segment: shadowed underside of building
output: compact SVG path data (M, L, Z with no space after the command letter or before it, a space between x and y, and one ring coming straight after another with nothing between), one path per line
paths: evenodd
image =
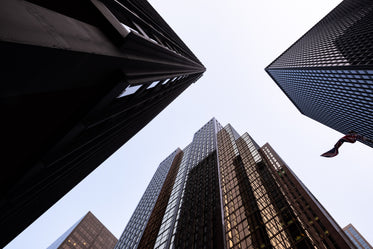
M0 177L0 225L7 228L1 235L0 246L4 246L140 130L189 86L200 78L205 69L203 65L147 1L81 0L55 1L37 0L5 0L0 2L0 33L1 73L2 81L0 93L2 166Z

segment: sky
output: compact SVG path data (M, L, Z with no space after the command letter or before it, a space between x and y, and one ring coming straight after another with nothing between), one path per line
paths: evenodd
M238 0L150 0L153 6L207 68L203 77L191 86L135 136L4 248L7 249L34 249L46 248L79 219L90 210L118 239L121 234L159 164L178 147L182 149L192 141L193 134L214 116L223 126L229 123L241 134L247 131L260 146L268 142L316 197L342 228L351 222L369 242L373 245L373 223L372 208L373 176L372 148L359 143L342 145L339 156L332 158L324 158L319 155L332 148L342 134L323 125L301 114L269 76L265 73L264 68L342 1L336 0L272 0L260 1Z

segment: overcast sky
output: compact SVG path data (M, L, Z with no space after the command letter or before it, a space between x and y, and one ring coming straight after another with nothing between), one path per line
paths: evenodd
M192 141L193 134L214 116L223 126L229 123L241 134L247 131L260 146L268 141L278 153L334 218L342 228L351 222L369 242L373 243L373 223L372 210L373 174L372 149L358 142L354 144L344 144L340 150L340 155L334 158L323 158L319 155L330 149L342 135L335 131L301 114L265 72L264 68L337 5L340 0L268 0L264 1L236 0L152 0L151 3L155 8L208 69L201 79L190 87L149 124L76 187L31 225L5 248L10 249L37 249L46 248L88 211L92 211L115 236L119 238L159 163L178 147L182 149Z

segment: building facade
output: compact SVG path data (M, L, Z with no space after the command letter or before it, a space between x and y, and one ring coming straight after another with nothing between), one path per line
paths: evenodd
M373 2L368 0L345 0L334 9L283 53L266 68L267 72L298 109L303 114L344 134L352 130L368 138L373 139L373 121L371 117L373 106L373 42ZM373 143L361 141L372 147Z
M350 224L343 228L343 230L355 245L358 249L373 249L373 248L370 244L359 232L352 224Z
M139 131L189 86L200 78L205 69L199 60L146 0L76 0L72 1L22 0L5 0L0 2L0 50L3 62L0 70L2 77L0 96L2 122L0 122L2 155L3 165L7 165L0 175L0 226L7 227L0 239L0 247L4 246Z
M182 150L177 149L161 163L128 223L115 248L115 249L140 248L164 249L175 248L181 249L200 248L339 248L356 248L338 225L317 200L276 153L269 144L259 147L249 134L245 132L241 137L230 124L222 127L214 118L194 134L193 141Z
M78 221L52 244L46 249L89 249L113 249L118 240L91 212L89 212Z

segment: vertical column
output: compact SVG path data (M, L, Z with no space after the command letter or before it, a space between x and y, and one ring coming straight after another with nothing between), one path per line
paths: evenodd
M216 132L219 127L216 120L212 119L208 123L195 133L192 144L188 163L189 170L182 199L182 204L177 215L177 227L175 226L176 231L171 248L209 248L213 249L218 248L224 249L224 237L222 223L221 205L218 168L216 149Z
M178 223L174 241L174 248L184 249L193 248L199 248L222 249L224 248L221 217L220 200L219 181L218 177L216 153L214 152L207 157L189 171L185 191L183 197L183 203L180 210Z
M189 168L188 161L190 153L190 144L183 150L184 154L180 164L173 188L167 206L165 213L163 217L161 226L159 230L155 244L154 249L172 248L174 238L174 234L176 231L175 227L177 226L180 209L180 207L182 204L182 199L183 193L185 189L185 185Z
M252 243L250 236L249 238L243 240L243 238L249 235L248 224L245 216L242 221L240 209L243 204L237 183L237 177L235 171L234 172L233 159L237 156L234 152L234 147L231 141L229 134L226 129L222 129L217 133L218 146L221 186L225 226L226 248L232 248L237 245L249 247ZM239 218L239 224L237 224L237 215ZM242 233L240 237L240 231L242 228Z
M159 232L161 227L163 218L172 192L175 181L176 176L183 156L183 152L181 150L175 157L173 161L164 183L160 192L149 219L142 236L139 244L136 248L147 249L153 249Z
M177 149L160 164L141 199L133 214L130 219L117 244L114 249L137 248L138 245L145 229L149 219L157 200L167 176L176 156L181 153L181 149Z

